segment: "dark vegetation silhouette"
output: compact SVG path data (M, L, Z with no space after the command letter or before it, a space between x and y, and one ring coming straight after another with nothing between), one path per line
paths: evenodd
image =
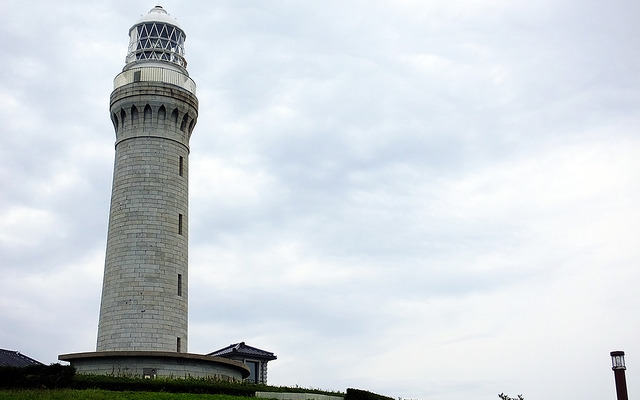
M503 393L502 393L498 395L501 400L524 400L524 398L521 394L517 395L517 397L512 398L507 395L506 395Z

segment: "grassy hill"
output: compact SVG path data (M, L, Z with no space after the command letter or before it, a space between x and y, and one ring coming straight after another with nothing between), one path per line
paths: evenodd
M97 375L76 375L73 367L56 364L48 366L34 366L23 368L0 367L0 400L73 400L77 399L90 400L114 399L141 400L255 400L256 392L302 393L338 396L348 400L394 400L394 399L361 390L348 388L345 393L295 387L281 387L255 384L244 382L231 382L222 380L195 378L169 379L165 378L151 379Z

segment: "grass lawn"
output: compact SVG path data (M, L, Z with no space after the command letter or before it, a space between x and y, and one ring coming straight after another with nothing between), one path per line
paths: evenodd
M60 389L58 390L40 390L31 389L27 390L0 390L0 400L256 400L255 397L245 397L225 395L203 394L175 393L151 392L119 392L93 389L85 390Z

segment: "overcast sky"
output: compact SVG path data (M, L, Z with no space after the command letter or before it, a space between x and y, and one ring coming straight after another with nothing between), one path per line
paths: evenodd
M275 353L279 358L269 364L269 384L340 390L355 387L395 397L441 400L496 399L499 392L535 399L603 399L615 396L609 351L625 350L630 397L640 396L640 28L640 3L634 0L460 0L190 1L168 0L161 4L185 28L188 71L198 85L199 119L190 143L190 353L206 353L240 341ZM114 134L108 110L113 81L124 65L130 25L157 4L149 1L0 1L0 273L0 348L16 350L49 364L60 354L95 350L114 154Z

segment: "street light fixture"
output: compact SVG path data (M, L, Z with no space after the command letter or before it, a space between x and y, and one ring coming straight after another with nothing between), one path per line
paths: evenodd
M612 369L626 369L625 364L624 354L626 354L622 351L615 351L610 353L610 354L612 358Z
M614 372L615 384L616 384L617 400L628 400L625 371L626 369L624 355L625 353L622 351L614 351L610 353L612 360L612 368Z

